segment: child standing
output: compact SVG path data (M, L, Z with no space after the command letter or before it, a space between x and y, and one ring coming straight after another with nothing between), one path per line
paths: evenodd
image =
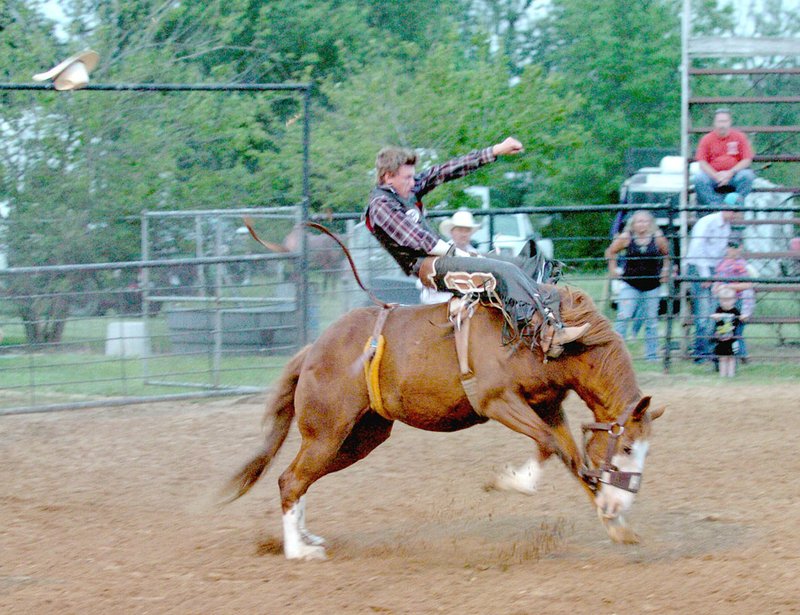
M719 373L721 377L734 377L736 368L736 353L738 342L735 332L739 324L740 311L735 307L737 300L736 291L728 286L724 286L719 289L717 296L719 304L711 317L714 323L714 334L715 346L714 350L719 362Z
M737 300L736 307L740 310L739 323L735 333L738 344L736 355L746 362L747 354L743 333L746 321L752 314L755 304L755 299L753 289L753 283L742 279L750 277L747 262L742 256L742 239L733 235L728 242L725 256L715 268L715 277L721 281L714 284L712 290L716 295L723 286L727 286L735 291ZM729 281L738 277L739 281Z

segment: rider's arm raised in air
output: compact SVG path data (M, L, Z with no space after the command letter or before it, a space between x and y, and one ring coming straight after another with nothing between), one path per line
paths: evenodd
M494 161L501 155L517 154L523 151L523 145L517 140L509 136L504 141L483 149L474 151L466 155L452 159L442 164L434 166L416 175L415 180L414 192L419 198L437 186L451 180L464 177L484 165Z

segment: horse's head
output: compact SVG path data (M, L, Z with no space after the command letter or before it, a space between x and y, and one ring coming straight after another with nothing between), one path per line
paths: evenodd
M586 466L581 470L581 477L595 492L595 502L599 515L605 519L615 519L631 508L639 488L649 445L651 422L663 414L664 408L648 411L651 397L644 397L625 408L624 412L612 421L587 423L583 427L584 432L590 434L585 443Z
M664 408L649 411L650 397L642 397L638 387L630 356L621 338L613 330L608 320L597 311L588 295L574 289L561 290L563 319L570 324L589 322L593 325L581 342L584 348L576 353L566 370L570 385L589 406L595 417L595 422L584 424L585 442L584 465L580 472L581 477L594 494L598 513L605 522L611 538L623 542L634 542L634 538L628 533L621 516L631 508L639 488L649 446L651 422L663 414Z

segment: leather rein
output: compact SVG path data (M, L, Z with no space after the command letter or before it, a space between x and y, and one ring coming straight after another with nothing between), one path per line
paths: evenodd
M584 436L584 454L583 467L579 469L579 476L593 492L597 491L602 483L633 493L638 493L641 483L642 472L628 472L619 470L612 462L620 437L625 433L625 423L629 420L639 401L631 403L613 422L592 422L583 424L582 428ZM592 469L589 465L588 454L586 453L587 433L592 431L606 431L608 435L608 442L605 457L602 464L596 469Z
M342 250L350 266L357 284L369 297L375 304L385 309L394 308L394 304L384 302L377 298L372 291L363 284L349 250L343 242L333 233L323 225L310 221L304 221L302 225L319 231L326 235L336 242ZM244 217L243 222L250 234L260 245L273 252L286 252L287 250L281 246L262 240L256 233L252 224L252 220L248 217Z

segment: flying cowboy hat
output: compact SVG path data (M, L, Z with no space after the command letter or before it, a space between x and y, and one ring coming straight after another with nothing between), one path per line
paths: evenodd
M442 234L446 237L450 237L452 229L455 227L460 227L474 229L480 228L481 224L475 221L471 212L467 210L458 210L449 218L447 218L441 222L439 228Z
M40 81L53 80L55 89L59 91L80 89L88 84L89 78L89 72L95 68L100 57L95 51L85 50L68 58L51 69L45 72L34 75L33 80Z

